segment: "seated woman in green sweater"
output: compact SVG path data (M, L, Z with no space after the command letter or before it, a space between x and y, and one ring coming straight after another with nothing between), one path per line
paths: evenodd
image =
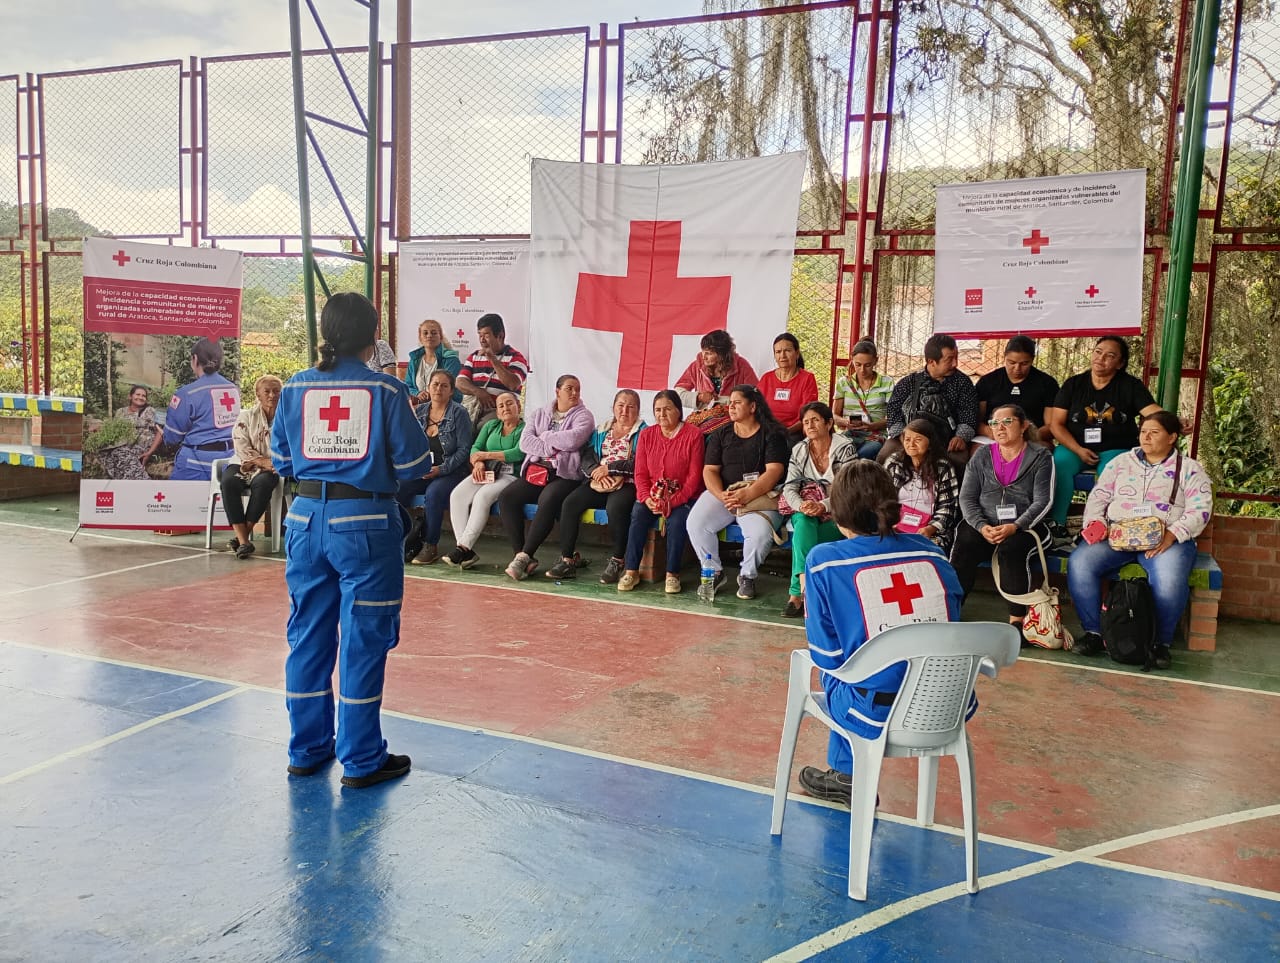
M525 456L519 446L524 423L521 416L519 399L513 392L504 392L495 399L497 419L483 424L471 449L471 474L454 488L450 497L450 516L457 547L441 558L447 565L465 568L473 567L480 559L472 548L487 522L491 508L503 490L515 481L517 471Z

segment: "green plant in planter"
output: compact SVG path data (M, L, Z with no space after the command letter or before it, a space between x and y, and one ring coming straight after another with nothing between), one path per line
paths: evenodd
M125 418L111 418L103 421L98 429L85 435L83 442L83 452L99 452L122 445L135 443L137 436L137 427Z

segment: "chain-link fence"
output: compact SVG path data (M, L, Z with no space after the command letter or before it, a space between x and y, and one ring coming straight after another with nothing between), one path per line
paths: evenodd
M40 121L42 125L44 196L46 207L74 212L78 219L96 230L62 235L50 224L50 236L78 238L86 232L138 237L174 237L182 235L183 207L181 154L184 93L181 62L170 62L94 71L47 74L40 76Z
M204 235L210 238L263 238L296 237L300 234L297 155L294 128L291 62L288 53L204 59L204 167L203 171ZM340 73L327 51L303 56L303 81L307 110L345 127L311 119L312 155L308 166L312 233L319 238L349 238L365 235L365 192L367 140L354 132L366 130L368 52L363 49L339 51Z
M409 226L412 237L528 235L530 228L530 163L533 158L570 161L582 160L587 92L588 30L584 28L511 37L413 44L408 58L411 103L410 152L413 188Z
M615 162L678 163L804 150L809 160L798 228L788 328L799 336L809 368L827 385L855 336L875 335L884 371L899 376L915 369L933 324L933 204L938 184L1142 167L1148 172L1143 338L1133 340L1134 370L1158 359L1169 226L1193 0L1174 0L1156 13L1132 0L1083 5L994 0L979 5L828 2L784 9L739 10L737 0L719 0L720 15L620 26L610 46L584 28L413 44L407 52L412 125L400 133L385 111L378 179L387 198L394 151L407 132L412 184L410 237L490 237L528 234L530 158L590 159L601 142ZM0 254L0 322L22 329L20 252L31 249L18 224L25 174L18 174L28 98L38 107L37 211L48 209L49 237L71 239L90 233L185 238L184 223L201 242L248 246L245 301L246 369L303 363L298 194L288 55L207 58L188 79L178 62L39 76L30 95L14 77L0 77L0 104L14 104L15 125L0 120ZM1183 410L1205 416L1201 450L1226 486L1266 492L1280 486L1280 337L1280 68L1280 26L1274 2L1225 4L1211 104L1205 187L1184 359ZM366 51L339 53L356 101L326 52L307 54L304 69L308 109L345 127L312 122L322 163L310 163L314 233L345 241L364 231L365 145L361 137ZM54 390L75 390L63 375L78 366L79 276L74 243L39 236L50 288L40 313L53 329ZM1054 338L1042 341L1039 365L1060 378L1086 367L1092 339ZM1003 341L962 341L961 369L975 375L998 365ZM339 287L360 266L335 260L325 271ZM201 160L192 192L189 152ZM1231 454L1242 436L1249 452Z

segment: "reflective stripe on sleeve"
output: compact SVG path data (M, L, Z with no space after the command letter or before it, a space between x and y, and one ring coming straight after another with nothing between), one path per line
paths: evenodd
M393 468L397 470L411 468L418 465L429 457L430 457L430 451L429 449L421 456L408 463L400 464L393 464Z

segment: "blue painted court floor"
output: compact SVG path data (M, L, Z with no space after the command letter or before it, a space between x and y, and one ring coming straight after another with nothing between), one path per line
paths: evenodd
M980 845L981 894L964 895L962 837L882 817L875 828L868 903L846 898L848 811L792 800L781 840L769 836L770 796L752 788L406 717L384 717L389 746L414 758L408 778L367 790L342 789L339 766L309 780L286 777L284 700L278 692L0 643L0 959L10 961L291 960L761 960L766 958L844 960L1273 960L1280 956L1280 902L1236 889L1125 870L1084 856L990 842Z

